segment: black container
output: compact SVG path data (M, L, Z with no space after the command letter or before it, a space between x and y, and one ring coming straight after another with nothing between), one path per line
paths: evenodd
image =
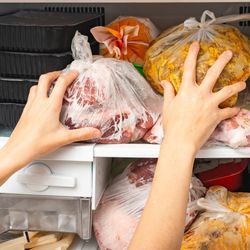
M99 25L103 25L104 14L84 13L67 13L43 11L20 11L9 15L0 16L0 50L5 51L34 52L44 53L53 52L63 52L71 50L71 41L77 29L81 33L89 37L90 42L95 41L90 31L91 28Z
M0 51L0 76L2 77L19 78L38 79L41 74L57 70L61 70L65 68L69 64L71 63L73 59L71 53L50 54L40 53L32 53L12 52Z
M20 79L4 78L0 78L0 102L22 103L26 103L28 96L30 88L34 85L37 84L37 80L25 79Z
M23 111L25 105L24 104L6 103L0 103L0 125L5 126L3 127L13 128L15 127Z

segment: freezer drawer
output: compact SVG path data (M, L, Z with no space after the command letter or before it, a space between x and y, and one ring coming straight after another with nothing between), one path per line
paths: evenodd
M92 218L91 205L91 200L87 199L67 197L60 197L62 198L45 196L15 195L10 195L0 194L0 216L1 220L0 227L0 234L9 230L32 231L64 232L76 233L83 239L90 239L91 235L91 222Z
M0 187L0 193L17 194L38 195L61 196L88 197L92 197L92 162L76 162L58 161L54 160L52 161L37 161L33 162L29 165L23 169L14 174L9 180Z

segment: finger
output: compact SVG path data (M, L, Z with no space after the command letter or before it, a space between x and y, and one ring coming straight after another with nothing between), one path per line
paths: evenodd
M68 137L64 137L68 139L67 143L70 143L78 141L84 141L92 139L100 138L102 134L101 135L101 131L95 128L90 127L86 127L84 128L69 130L67 130Z
M37 93L38 86L36 85L34 85L30 88L28 97L26 105L28 105L33 102L36 97Z
M239 82L225 87L223 88L219 91L215 93L214 92L214 97L217 103L220 104L226 100L230 97L238 93L246 88L246 83L244 82Z
M187 85L185 84L195 83L196 81L196 66L197 58L199 51L199 49L200 47L198 42L193 42L190 47L189 50L188 54L184 63L184 69L182 81L182 84Z
M241 108L235 107L231 108L225 108L220 110L220 121L221 121L231 118L235 116L239 113L240 109Z
M61 73L61 71L56 71L41 75L38 82L38 88L37 92L38 96L43 97L48 97L48 93L51 86L54 81L58 78Z
M210 69L208 70L206 75L203 81L202 82L202 86L209 89L211 92L217 80L225 67L231 59L233 54L232 53L232 52L228 50L222 53Z
M68 88L68 86L72 84L75 79L76 79L79 74L78 71L73 70L75 71L70 71L66 73L61 74L57 80L55 84L55 86L50 96L53 99L60 102L61 103L62 101L67 88Z
M168 81L163 81L160 83L164 89L164 106L166 105L170 105L168 104L173 100L175 96L175 92L173 87L171 83Z

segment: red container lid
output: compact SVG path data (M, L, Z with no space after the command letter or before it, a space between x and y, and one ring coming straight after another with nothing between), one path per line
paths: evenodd
M248 159L243 159L239 161L238 160L226 163L219 164L216 168L198 174L198 178L202 181L205 186L208 187L215 185L221 185L227 188L232 191L234 191L240 188L242 184L242 174L243 172L246 168L248 163Z

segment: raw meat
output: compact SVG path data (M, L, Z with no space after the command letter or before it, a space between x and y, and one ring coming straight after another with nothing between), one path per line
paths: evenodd
M115 250L123 250L127 249L145 205L152 184L156 163L156 159L144 159L133 162L125 169L123 173L117 176L105 192L100 205L94 215L94 220L93 222L95 234L101 250L106 250L110 249ZM193 177L190 187L189 200L186 215L186 227L187 229L197 215L197 205L196 203L197 199L205 195L206 190L202 184L197 178Z
M152 144L161 144L164 135L163 130L162 120L162 116L161 114L154 126L147 132L143 138L146 141Z
M241 109L241 111L234 117L233 118L222 121L215 130L210 139L212 139L223 143L233 148L244 147L246 147L250 146L250 111L249 111L245 109Z
M100 57L93 59L89 45L86 38L77 32L72 43L72 48L75 61L70 65L70 69L76 69L81 72L79 76L76 80L67 90L65 94L60 120L67 128L74 129L84 127L94 127L100 129L102 133L102 137L91 141L102 143L123 143L135 141L141 139L147 131L151 128L158 118L162 105L162 97L156 94L151 88L147 82L137 71L131 63L114 59Z

